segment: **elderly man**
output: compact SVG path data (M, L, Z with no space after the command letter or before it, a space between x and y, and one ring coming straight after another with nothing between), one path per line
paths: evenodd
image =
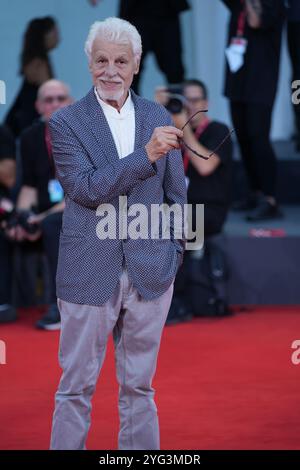
M143 44L143 52L140 65L139 72L134 78L132 85L133 90L138 92L143 65L147 56L151 51L155 56L156 62L170 84L177 84L182 82L184 78L184 68L181 55L182 47L180 20L180 14L189 9L189 3L185 0L120 0L119 4L118 13L119 17L131 22L138 30L141 35ZM90 3L95 6L101 1L99 0L90 0ZM170 50L176 51L176 54L170 54Z
M64 208L64 198L62 189L56 179L48 122L53 112L71 103L70 91L66 84L55 79L51 79L42 84L39 89L36 103L36 107L41 119L25 130L22 134L20 140L20 147L22 162L22 185L17 202L17 208L20 220L24 223L15 226L7 231L8 237L18 242L25 241L34 242L41 237L48 262L50 275L49 289L50 291L49 306L45 314L37 323L37 328L45 330L54 330L60 328L60 316L57 305L55 282L58 253L59 237L62 220L62 212Z
M120 418L119 449L159 449L159 428L152 381L155 371L161 336L172 297L174 279L183 256L184 246L181 223L176 225L176 217L170 219L170 238L153 236L147 215L140 225L141 237L130 236L128 218L137 205L150 214L153 205L167 204L182 209L186 199L185 181L179 140L184 133L171 125L171 119L164 107L137 96L130 88L134 76L138 71L142 49L140 36L135 27L126 21L116 18L110 18L92 25L85 47L94 86L84 98L54 115L50 121L54 157L58 176L65 193L66 207L63 218L57 276L58 304L62 320L59 357L63 373L56 396L51 443L51 449L84 449L90 422L91 400L105 355L108 337L113 332L119 393L119 412ZM100 236L99 217L112 208L116 227L123 226L116 236ZM120 204L120 196L127 199L127 204ZM155 228L161 233L161 224Z

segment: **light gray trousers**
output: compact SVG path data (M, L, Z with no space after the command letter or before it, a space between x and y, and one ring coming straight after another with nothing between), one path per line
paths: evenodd
M84 449L90 424L91 401L105 356L108 337L113 331L117 377L119 385L119 408L120 426L118 442L118 449L159 449L159 430L157 410L154 400L154 390L151 385L155 371L162 332L171 302L173 291L173 283L163 295L151 301L142 300L130 281L126 269L121 274L120 282L110 300L101 306L94 306L74 304L58 299L58 305L61 316L61 327L59 359L63 372L56 395L50 449Z

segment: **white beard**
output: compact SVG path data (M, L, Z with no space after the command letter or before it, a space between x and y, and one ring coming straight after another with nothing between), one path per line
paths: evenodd
M125 92L125 90L123 86L122 87L120 90L116 91L111 91L103 90L101 86L102 85L98 85L96 86L99 97L104 101L116 101L118 102L123 96Z

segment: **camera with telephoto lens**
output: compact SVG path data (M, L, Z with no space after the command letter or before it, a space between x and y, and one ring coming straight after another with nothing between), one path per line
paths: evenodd
M39 224L35 223L29 223L28 220L30 216L35 215L35 212L31 210L17 210L14 205L12 201L8 199L3 197L4 198L0 198L0 225L2 229L3 227L2 222L5 222L5 228L8 229L15 227L19 225L29 234L34 235L39 229Z
M172 114L178 114L182 112L186 105L186 99L183 94L183 88L182 86L177 84L178 85L169 85L166 90L169 94L169 99L167 103L165 105L166 109Z

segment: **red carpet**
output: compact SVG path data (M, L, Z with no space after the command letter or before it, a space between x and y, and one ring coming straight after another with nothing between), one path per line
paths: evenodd
M291 364L292 341L300 338L300 308L282 307L259 308L224 319L199 319L188 323L165 328L155 385L160 416L162 449L300 449L300 408L299 391L300 365ZM61 373L57 364L58 332L41 332L34 329L34 322L41 315L41 311L22 311L18 323L0 326L0 340L6 341L7 365L0 365L1 396L0 409L0 449L47 449L53 408L53 396ZM88 442L88 449L116 449L118 420L117 413L117 385L114 377L113 348L111 342L93 404L93 420Z

